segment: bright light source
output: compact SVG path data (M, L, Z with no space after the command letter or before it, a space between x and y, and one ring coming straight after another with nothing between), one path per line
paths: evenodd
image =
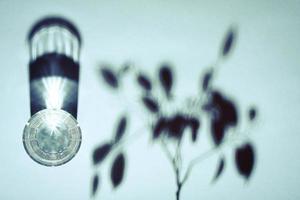
M65 91L63 90L66 90L65 85L66 80L65 78L57 77L48 77L42 79L43 85L45 87L44 90L43 98L45 99L46 107L50 109L61 109L63 105L63 103L65 96Z

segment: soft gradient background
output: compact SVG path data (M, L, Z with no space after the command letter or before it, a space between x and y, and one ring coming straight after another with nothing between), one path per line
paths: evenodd
M129 60L133 61L140 67L154 76L157 65L163 61L170 61L175 65L177 77L176 94L183 97L195 94L199 81L200 73L216 59L224 35L230 25L235 24L238 28L238 41L233 53L222 66L218 74L216 84L239 103L240 114L244 115L249 105L258 105L260 114L259 123L250 135L256 147L257 161L250 183L246 184L242 178L237 175L231 150L226 151L227 161L225 172L215 185L210 184L217 162L217 156L209 159L197 166L182 193L182 199L249 199L280 199L291 200L300 199L300 163L299 159L300 125L300 92L299 88L300 82L300 1L283 0L263 1L240 1L236 0L218 1L142 0L110 1L104 0L34 1L0 0L0 80L1 84L0 103L1 120L0 125L0 198L4 200L34 200L47 199L63 200L67 199L78 200L89 199L91 177L96 171L101 172L101 185L97 199L131 199L159 199L170 200L175 199L175 182L171 168L158 146L149 143L146 129L145 135L130 144L126 151L128 159L125 180L118 190L114 191L106 174L112 160L108 160L103 167L94 169L91 162L91 155L93 148L110 138L117 117L125 110L117 96L109 92L96 75L98 62L108 62L117 66ZM84 43L81 60L81 76L78 120L82 127L83 137L82 146L77 156L65 166L49 168L37 164L28 157L22 145L22 132L25 124L29 117L29 90L27 66L29 58L26 42L26 33L35 21L48 14L58 14L71 19L79 28L82 34ZM188 152L194 153L209 147L209 140ZM133 132L140 122L138 117L133 117L129 132ZM127 88L126 96L131 97L132 88ZM200 136L204 139L208 137L204 133Z

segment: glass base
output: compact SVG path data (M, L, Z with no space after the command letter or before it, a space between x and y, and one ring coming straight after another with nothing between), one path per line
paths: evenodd
M23 138L23 142L25 149L31 158L35 161L43 165L50 166L56 166L61 165L71 160L75 156L78 151L80 147L81 141L81 131L79 126L76 120L72 115L67 112L62 110L52 109L45 109L38 112L32 116L26 125L24 129Z

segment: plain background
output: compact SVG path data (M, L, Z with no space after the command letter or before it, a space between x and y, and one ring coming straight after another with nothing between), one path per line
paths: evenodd
M257 162L251 180L247 183L237 174L231 149L226 150L226 168L220 180L214 185L210 184L217 162L218 156L213 157L198 165L182 192L182 199L279 199L292 200L299 199L300 169L299 155L300 129L300 103L300 62L299 58L300 46L300 1L280 1L240 1L236 0L220 1L178 1L144 0L108 1L104 0L34 1L0 0L0 53L1 67L0 80L1 84L0 105L1 116L0 129L0 198L13 200L26 199L84 200L89 199L91 179L94 173L101 173L101 185L97 199L175 199L175 183L173 173L159 146L149 143L147 129L140 131L145 131L145 135L133 142L125 149L127 157L126 175L123 183L117 190L113 190L107 175L113 157L109 158L101 168L93 168L91 160L92 149L109 139L113 132L116 119L126 111L119 96L112 93L103 85L96 72L98 64L102 62L112 63L116 68L128 60L133 61L143 70L154 76L158 65L164 61L172 61L176 70L176 94L180 97L196 96L201 73L214 62L219 52L221 42L228 28L233 24L238 27L238 41L233 53L222 65L215 84L239 103L240 115L244 117L249 105L257 105L260 115L258 125L252 130L251 139L256 146ZM35 21L49 14L57 14L71 19L80 29L83 39L78 120L82 128L83 138L81 149L75 158L64 166L50 168L39 165L32 161L24 150L21 139L24 125L29 118L29 91L27 65L29 58L26 37L28 30ZM191 150L186 150L188 157L208 148L210 143L207 133L200 134L204 142ZM134 132L142 121L129 107L127 113L132 115L129 134ZM134 87L126 89L126 97L135 102L135 94Z

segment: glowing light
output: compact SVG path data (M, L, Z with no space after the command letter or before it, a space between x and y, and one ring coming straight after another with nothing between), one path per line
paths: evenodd
M46 107L50 109L60 109L62 108L65 96L65 91L66 79L61 77L47 77L42 79L43 85L44 87L43 94L45 101Z
M45 116L44 122L45 120L45 125L49 127L50 129L54 131L55 130L56 130L59 125L60 123L61 125L61 118L59 116L52 114L48 114L50 115Z

